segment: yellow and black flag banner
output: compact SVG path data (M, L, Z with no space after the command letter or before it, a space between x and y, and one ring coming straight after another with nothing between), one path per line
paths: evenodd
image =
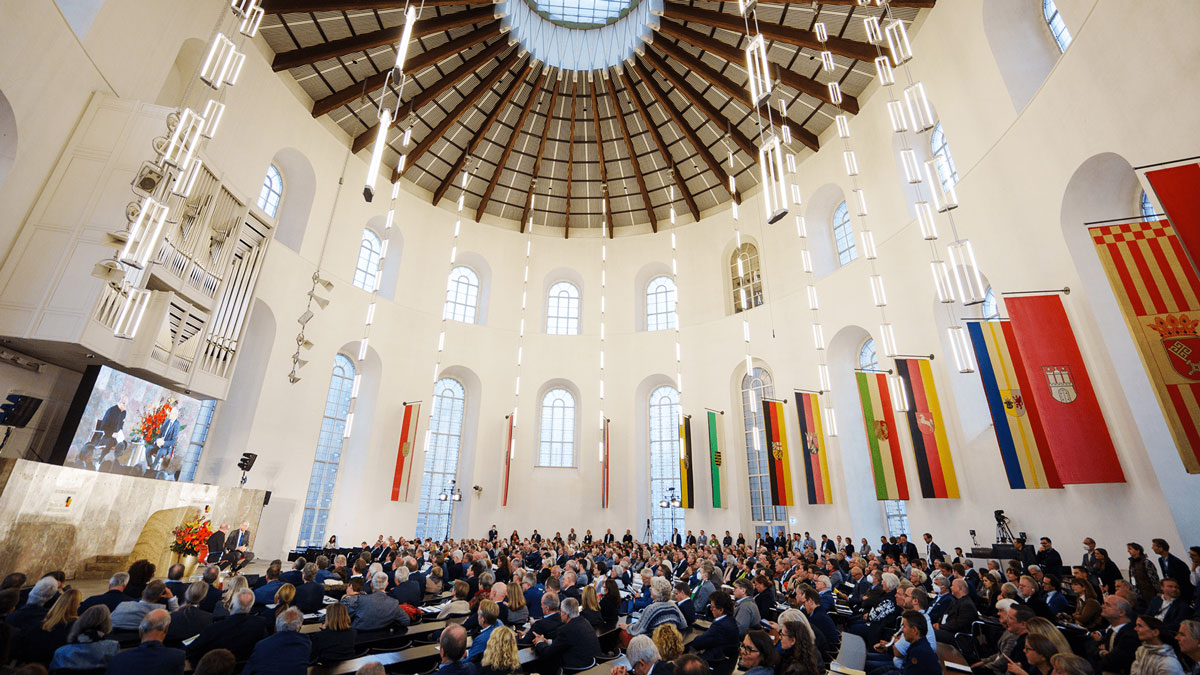
M694 484L692 454L692 438L690 422L690 416L684 415L681 419L679 428L680 440L680 469L681 491L681 507L686 508L694 508Z

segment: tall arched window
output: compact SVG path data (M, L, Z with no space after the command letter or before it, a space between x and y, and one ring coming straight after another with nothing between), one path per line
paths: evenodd
M444 309L444 318L467 323L475 323L476 319L479 291L479 278L475 271L468 267L459 266L452 269L449 276Z
M560 281L551 286L547 300L546 333L553 335L579 335L579 314L580 296L578 288L573 284L567 281Z
M683 509L669 505L664 508L659 505L672 494L676 497L681 497L679 436L680 400L678 391L673 386L665 385L657 388L651 393L649 403L650 504L652 528L652 541L665 542L675 528L684 529Z
M1045 20L1055 40L1060 52L1065 52L1071 42L1072 38L1064 21L1053 0L1043 0L1043 12Z
M281 175L277 167L272 163L268 168L257 202L257 207L270 217L275 217L279 207L283 189L283 183Z
M738 313L763 304L762 280L760 270L759 255L756 247L747 241L733 252L730 263L734 312Z
M571 392L563 388L555 388L548 391L543 397L541 409L541 426L538 466L555 467L567 467L574 466L575 399Z
M1140 197L1139 203L1139 207L1142 218L1147 221L1152 221L1157 219L1153 204L1151 203L1147 193L1143 190Z
M339 462L343 447L345 427L355 375L355 366L349 357L339 353L335 357L314 460L309 482L298 541L298 547L324 545L326 525L336 481Z
M937 163L938 175L943 190L947 191L958 182L957 170L952 158L942 125L939 121L931 132L930 143L932 156L943 160Z
M677 324L677 287L675 282L672 278L665 276L659 276L651 280L646 287L646 331L673 330Z
M368 228L364 228L357 262L353 280L354 285L369 292L374 292L380 271L380 263L382 251L382 243L378 235Z
M766 441L762 404L763 398L773 398L774 394L772 379L766 369L756 368L742 379L742 399L752 515L756 531L766 533L769 528L767 521L779 523L786 519L785 507L772 505L768 467L769 450Z
M859 368L866 370L877 370L879 365L875 343L873 338L867 338L860 347L859 358Z
M418 539L430 538L441 540L449 537L454 501L438 499L441 494L450 494L450 483L456 476L462 440L465 404L465 390L460 382L452 378L442 378L435 385L429 437L429 446L426 450L424 476L422 481L416 531Z
M850 220L847 203L843 200L836 208L833 215L833 234L838 257L839 265L845 265L857 258L857 253L853 229Z

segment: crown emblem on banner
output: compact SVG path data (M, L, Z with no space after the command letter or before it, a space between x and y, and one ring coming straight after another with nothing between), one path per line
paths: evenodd
M1190 320L1186 314L1180 314L1178 317L1167 315L1165 319L1162 317L1156 317L1154 321L1149 324L1149 327L1159 333L1164 338L1197 335L1197 326L1200 325L1200 320Z

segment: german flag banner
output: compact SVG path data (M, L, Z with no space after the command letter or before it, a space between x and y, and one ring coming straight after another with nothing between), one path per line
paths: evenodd
M809 505L828 505L833 504L828 461L818 394L795 391L800 431L800 438L808 499Z
M690 427L691 418L688 414L681 417L679 431L681 498L681 507L686 508L694 508L694 491L693 456L691 426Z
M404 406L402 430L398 451L391 494L391 501L407 501L415 457L415 447L420 408L420 403L411 403ZM400 498L403 491L403 499Z
M603 423L601 446L602 472L602 508L609 508L610 470L610 421L606 418Z
M510 414L506 418L508 428L504 450L504 468L502 498L502 506L507 506L508 494L509 492L511 461L514 451L513 445L514 441L514 415Z
M1041 421L1059 476L1064 484L1115 483L1126 481L1102 411L1061 299L1057 294L1006 298L1006 308L1031 388L1028 396L1036 401Z
M857 372L857 378L866 434L869 446L877 500L907 500L909 496L894 412L884 373Z
M724 455L721 448L722 438L721 428L717 417L719 413L708 410L707 415L710 456L710 472L712 484L712 503L714 508L724 508L722 495Z
M792 491L789 451L786 436L784 407L782 402L763 399L765 434L769 456L768 462L771 492L771 504L778 506L794 506Z
M999 321L968 321L967 326L978 365L978 370L989 407L1008 482L1011 489L1063 488L1041 425L1038 409L1032 397L1027 395L1030 388L1016 343L1011 337L1010 321Z
M960 496L947 436L933 377L930 362L924 359L895 359L897 373L902 380L911 405L906 415L916 461L917 472L923 498L956 498Z
M1166 419L1179 455L1188 473L1200 473L1200 337L1196 328L1200 323L1200 280L1187 260L1181 240L1165 221L1109 225L1090 228L1094 243Z

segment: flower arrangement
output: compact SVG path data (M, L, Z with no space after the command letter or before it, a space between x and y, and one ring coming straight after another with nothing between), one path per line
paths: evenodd
M135 434L141 437L145 444L152 445L162 432L173 404L169 401L164 401L155 406L149 408L144 412L135 429Z
M173 530L174 541L170 547L171 552L186 556L197 555L200 548L206 545L213 532L210 521L199 518L189 521Z

